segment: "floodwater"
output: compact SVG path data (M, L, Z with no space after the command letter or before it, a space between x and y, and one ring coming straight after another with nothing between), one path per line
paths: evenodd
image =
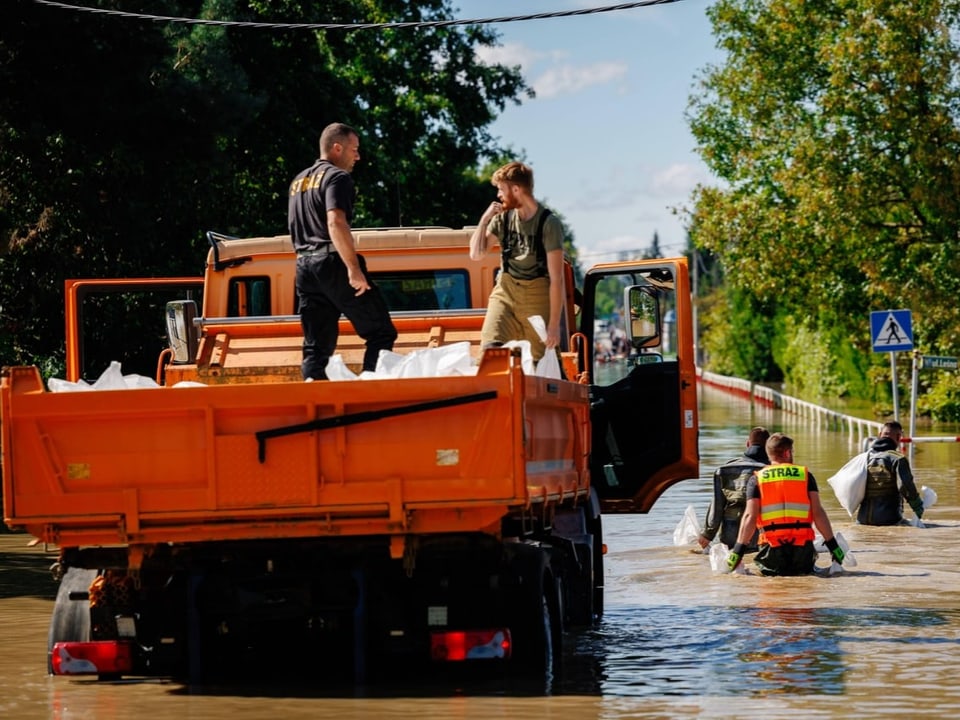
M606 518L606 613L598 627L566 637L564 674L549 687L475 683L445 684L428 677L417 687L344 688L332 698L307 687L191 687L157 680L116 682L48 677L45 672L46 629L55 589L46 571L51 559L21 535L0 534L0 713L11 718L126 720L137 715L155 720L244 720L258 718L492 718L568 720L648 718L849 718L899 716L960 717L960 690L954 684L960 668L960 577L954 558L960 516L957 485L960 443L919 444L913 464L918 481L936 490L939 501L924 517L925 527L863 527L855 524L837 502L825 480L859 449L859 440L778 411L750 407L749 402L706 387L701 394L701 479L680 482L660 498L649 515ZM673 530L689 504L701 518L710 498L712 469L741 452L747 429L757 423L793 436L797 461L812 468L833 524L848 540L858 563L838 576L790 578L713 574L707 556L673 544Z

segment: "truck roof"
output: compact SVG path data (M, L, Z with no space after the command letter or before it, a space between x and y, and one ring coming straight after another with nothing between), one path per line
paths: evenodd
M455 229L447 227L431 226L429 227L408 227L373 229L358 228L352 231L358 251L385 250L398 250L419 248L468 247L475 226L468 226L461 229ZM290 235L283 235L241 238L232 237L211 232L211 238L217 241L216 251L211 247L211 261L215 253L220 263L246 256L268 254L290 254L294 252Z

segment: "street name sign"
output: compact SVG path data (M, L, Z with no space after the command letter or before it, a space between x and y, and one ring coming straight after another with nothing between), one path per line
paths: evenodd
M950 369L954 370L958 369L958 358L947 356L921 356L921 369Z

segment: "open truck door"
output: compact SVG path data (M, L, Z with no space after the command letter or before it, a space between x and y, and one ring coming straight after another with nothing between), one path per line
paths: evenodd
M599 496L603 513L647 513L664 490L680 480L699 477L697 396L691 299L687 261L682 258L635 261L597 265L585 275L580 329L586 339L584 354L591 386L592 451L590 464L591 482Z

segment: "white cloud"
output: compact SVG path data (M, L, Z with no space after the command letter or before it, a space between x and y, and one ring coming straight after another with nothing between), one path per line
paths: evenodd
M559 61L565 57L567 53L560 51L542 52L520 43L506 43L500 46L492 47L484 46L476 48L476 56L482 62L489 65L501 64L508 67L520 66L525 73L534 65L542 60Z
M621 166L612 166L605 177L596 179L567 202L571 210L590 212L607 212L626 209L636 212L638 207L654 208L635 219L643 220L652 219L652 214L660 214L667 208L687 200L698 183L710 184L715 182L705 167L693 163L677 162L664 167L641 166L629 169Z
M710 176L704 167L688 163L674 163L661 169L655 173L650 182L648 188L650 195L654 197L667 197L688 196L698 183L710 183Z
M538 98L548 98L576 93L590 86L607 84L625 76L627 71L627 64L620 62L602 62L580 67L566 65L550 69L539 76L532 84Z
M652 234L642 237L632 234L623 234L605 237L593 246L580 247L580 259L586 267L602 262L609 262L618 260L621 253L625 253L629 256L635 256L651 245L652 241Z
M588 87L610 83L625 76L628 70L626 63L609 61L580 66L565 64L550 68L544 71L530 83L539 98L549 98L576 93ZM519 66L522 72L528 79L534 66L545 63L561 63L569 56L569 52L558 50L546 52L536 50L520 43L507 43L497 47L480 47L475 51L479 60L487 65L500 64L509 67Z

